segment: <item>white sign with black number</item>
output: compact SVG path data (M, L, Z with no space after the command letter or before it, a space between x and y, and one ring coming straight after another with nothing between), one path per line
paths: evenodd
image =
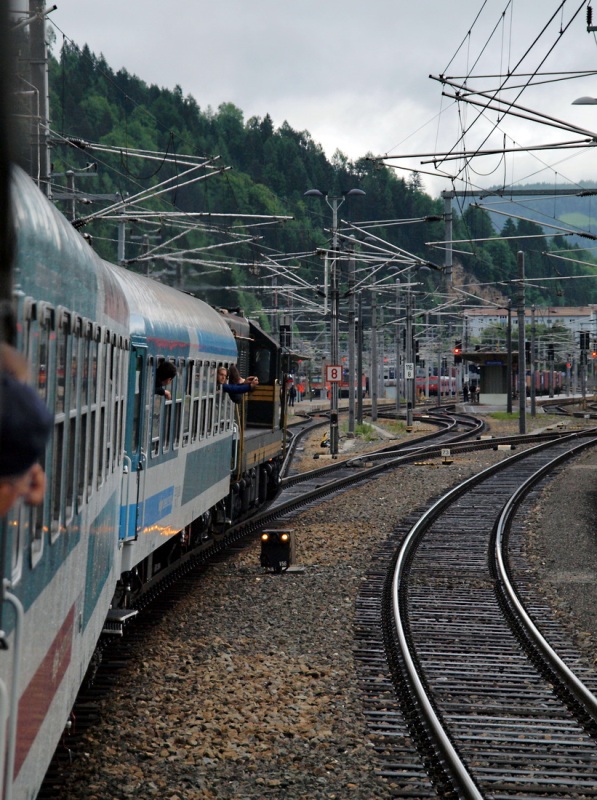
M338 383L342 381L342 365L326 365L326 378L327 382L333 383L337 382Z
M442 448L441 451L441 456L445 458L450 456L451 454L451 450L448 448Z
M415 369L414 368L414 363L410 362L406 362L408 363L405 363L405 377L406 379L410 379L414 378Z

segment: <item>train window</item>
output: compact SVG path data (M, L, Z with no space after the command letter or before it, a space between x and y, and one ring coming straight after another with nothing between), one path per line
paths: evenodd
M50 326L46 324L42 324L39 329L39 336L37 344L37 356L34 362L37 376L37 389L40 396L44 401L47 400L48 377L49 371L48 365L49 359Z
M66 393L70 388L70 377L67 382L67 374L70 370L68 359L68 335L70 324L70 315L62 310L56 336L56 368L54 377L55 419L52 446L53 447L51 469L50 504L51 530L51 541L54 542L60 533L63 522L62 514L63 506L63 491L65 485L62 479L64 472L63 460L68 433L66 425L66 418L67 400Z
M92 406L89 413L88 426L89 433L87 459L87 496L90 497L93 490L93 471L95 463L96 441L96 423L97 415L95 406Z
M70 383L68 400L69 408L69 418L67 444L66 479L66 522L70 521L74 514L74 507L75 487L79 484L76 477L77 461L77 440L81 437L80 396L79 391L81 375L78 366L80 362L80 353L82 346L80 335L82 326L80 317L76 322L71 340L70 367Z
M94 338L91 344L91 358L90 362L91 376L90 393L92 402L96 403L97 393L98 369L98 344L97 337L94 336Z
M133 413L132 448L133 452L137 452L140 445L139 437L140 433L140 417L142 405L142 397L141 393L142 379L143 359L141 355L137 355L135 366L135 379L134 390ZM148 366L149 374L152 375L152 359L149 359Z
M106 447L104 467L104 471L106 478L108 477L113 467L112 467L114 444L114 426L116 416L114 412L115 384L115 366L114 362L116 357L115 336L113 335L111 339L111 343L106 345L107 352L107 380L104 382L108 385L106 403L107 428L106 431Z
M191 359L187 364L185 379L184 405L183 412L182 435L182 447L188 446L191 427L191 407L195 363Z
M79 409L80 417L80 428L78 442L78 451L77 484L76 488L78 507L82 506L85 501L85 491L87 471L86 457L87 453L87 443L91 440L89 416L90 383L91 347L92 324L88 321L83 327L83 337L81 341L80 370L80 405Z
M177 375L175 379L175 387L173 387L173 397L175 405L174 418L174 448L179 448L183 418L183 401L185 385L185 360L179 358L177 368Z
M163 446L162 451L165 452L170 449L171 439L172 412L173 406L173 400L166 400L162 403L163 407L163 415L164 419L163 424Z
M56 334L56 373L55 396L55 409L57 413L62 413L65 409L66 376L67 368L67 329L64 318Z
M258 348L255 353L254 358L254 371L251 373L258 377L260 383L264 383L266 384L270 382L270 373L272 366L272 353L267 348Z
M48 393L48 377L51 373L49 368L50 342L50 336L53 328L54 314L53 308L42 302L38 307L32 306L31 311L31 327L28 340L27 351L33 377L38 393L43 401L47 401Z
M159 453L160 447L160 435L163 401L162 403L163 397L159 395L153 394L153 406L151 432L151 455L156 457ZM155 386L155 376L151 367L148 376L152 386ZM150 361L150 366L153 366L152 361Z
M73 416L69 419L67 443L68 442L67 456L66 491L66 507L65 520L68 524L72 519L74 514L75 469L76 465L76 440L77 416Z
M99 390L98 415L99 426L96 452L97 462L96 484L97 488L103 485L105 477L106 451L107 443L107 417L106 400L107 386L109 378L109 333L105 331L98 349L98 366L99 370L98 379Z
M210 436L212 433L212 424L214 408L216 379L216 364L208 362L204 364L204 382L203 384L204 392L202 400L201 436Z
M78 459L77 482L77 500L79 508L83 505L85 498L86 464L86 446L91 437L88 432L89 422L89 415L87 407L83 407L81 415L81 426L78 444Z
M202 391L202 381L203 369L202 362L197 361L194 366L194 373L192 399L192 410L191 438L192 442L202 435L202 431L199 425L200 421L200 407Z
M61 493L62 481L60 480L62 473L62 463L64 439L64 414L56 415L52 443L52 461L51 478L50 499L51 505L50 509L51 515L51 541L55 541L60 531Z
M31 567L34 568L41 558L43 551L44 536L43 517L43 508L36 506L26 506L27 523L30 533L31 549Z
M112 415L113 419L112 458L112 471L115 471L121 459L121 433L122 411L122 363L124 356L124 352L120 347L114 349L113 360L113 377L114 381L113 402L113 408ZM122 347L122 337L120 337L120 344Z
M224 429L224 422L226 414L227 400L227 395L220 390L217 390L214 398L214 422L213 433L214 435ZM228 365L220 365L226 367ZM217 374L217 368L216 370L216 376Z
M87 465L87 476L86 481L88 498L93 490L93 472L95 464L96 443L97 397L96 393L97 389L98 343L94 331L89 332L94 336L89 342L89 368L88 391L89 395L87 428L88 440Z
M43 550L43 544L46 527L43 520L47 517L49 509L49 504L48 493L46 493L42 505L29 507L29 526L31 538L31 553L32 567L34 567L39 560ZM46 462L46 451L40 457L39 462L43 470L47 475Z
M104 334L103 353L102 363L103 371L101 385L102 389L101 394L101 398L104 403L109 395L110 371L110 365L109 363L111 350L110 345L110 332L106 330Z
M106 413L105 407L103 404L99 407L98 412L99 426L96 452L98 457L97 472L97 489L103 484L103 464L102 462L104 453L105 439Z
M21 509L20 505L9 512L4 521L0 519L0 533L2 536L2 541L9 541L11 544L11 580L12 584L16 584L20 579L22 572L24 544L24 530L19 519Z

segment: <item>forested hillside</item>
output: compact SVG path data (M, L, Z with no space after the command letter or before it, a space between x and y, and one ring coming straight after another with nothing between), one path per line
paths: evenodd
M263 298L250 287L262 283L266 293L271 281L270 259L291 266L312 285L322 283L322 262L314 250L329 245L330 209L323 200L304 197L305 191L313 187L337 196L356 186L366 192L365 196L347 199L340 212L340 219L388 221L373 231L376 236L422 258L442 265L444 252L426 247L425 242L444 239L444 221L391 225L390 221L443 215L443 201L422 193L418 174L401 175L365 157L353 162L338 152L331 161L307 131L295 131L285 121L276 129L270 116L245 118L241 109L225 101L216 109L200 107L200 98L186 97L179 86L172 92L147 83L123 70L114 72L102 57L65 43L50 64L54 181L65 186L64 172L74 170L77 189L93 194L132 196L167 179L176 178L164 194L143 203L143 208L163 212L210 213L214 217L191 218L183 235L163 218L135 222L133 208L126 222L126 266L153 274L206 298L211 304L241 305L249 311L258 308ZM453 239L488 238L492 241L458 243L455 259L482 283L499 284L499 291L507 297L514 294L509 281L516 276L516 251L526 250L528 276L549 276L594 273L594 268L555 260L543 254L548 250L565 248L562 237L549 242L535 223L504 218L504 233L513 237L539 234L539 238L500 240L486 212L469 207L455 218ZM552 282L527 294L529 302L557 305L597 302L592 280ZM117 260L117 223L105 220L80 226L93 237L94 246L106 259ZM227 171L183 187L186 156L219 157L212 167L231 167ZM184 234L185 260L155 259L140 262L137 257L175 236L178 249ZM246 215L291 216L291 220L276 222ZM80 220L89 214L89 207L78 204L74 215ZM132 149L147 151L151 158L132 158ZM574 251L574 258L590 261L590 255Z

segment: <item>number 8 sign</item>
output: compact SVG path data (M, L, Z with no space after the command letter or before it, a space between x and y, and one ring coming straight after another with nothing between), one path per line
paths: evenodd
M342 378L342 367L339 365L326 365L326 380L331 383L334 382L341 382Z

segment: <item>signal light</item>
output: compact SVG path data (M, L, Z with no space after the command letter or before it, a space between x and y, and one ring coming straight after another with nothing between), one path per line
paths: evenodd
M273 529L268 531L263 531L261 535L261 548L260 561L261 567L271 570L276 573L280 573L287 570L292 563L295 557L295 540L292 530L277 530Z
M462 340L456 340L453 350L454 360L454 364L458 364L462 362L461 353L462 355Z
M597 351L592 351L591 356L594 360L595 359L597 358Z

